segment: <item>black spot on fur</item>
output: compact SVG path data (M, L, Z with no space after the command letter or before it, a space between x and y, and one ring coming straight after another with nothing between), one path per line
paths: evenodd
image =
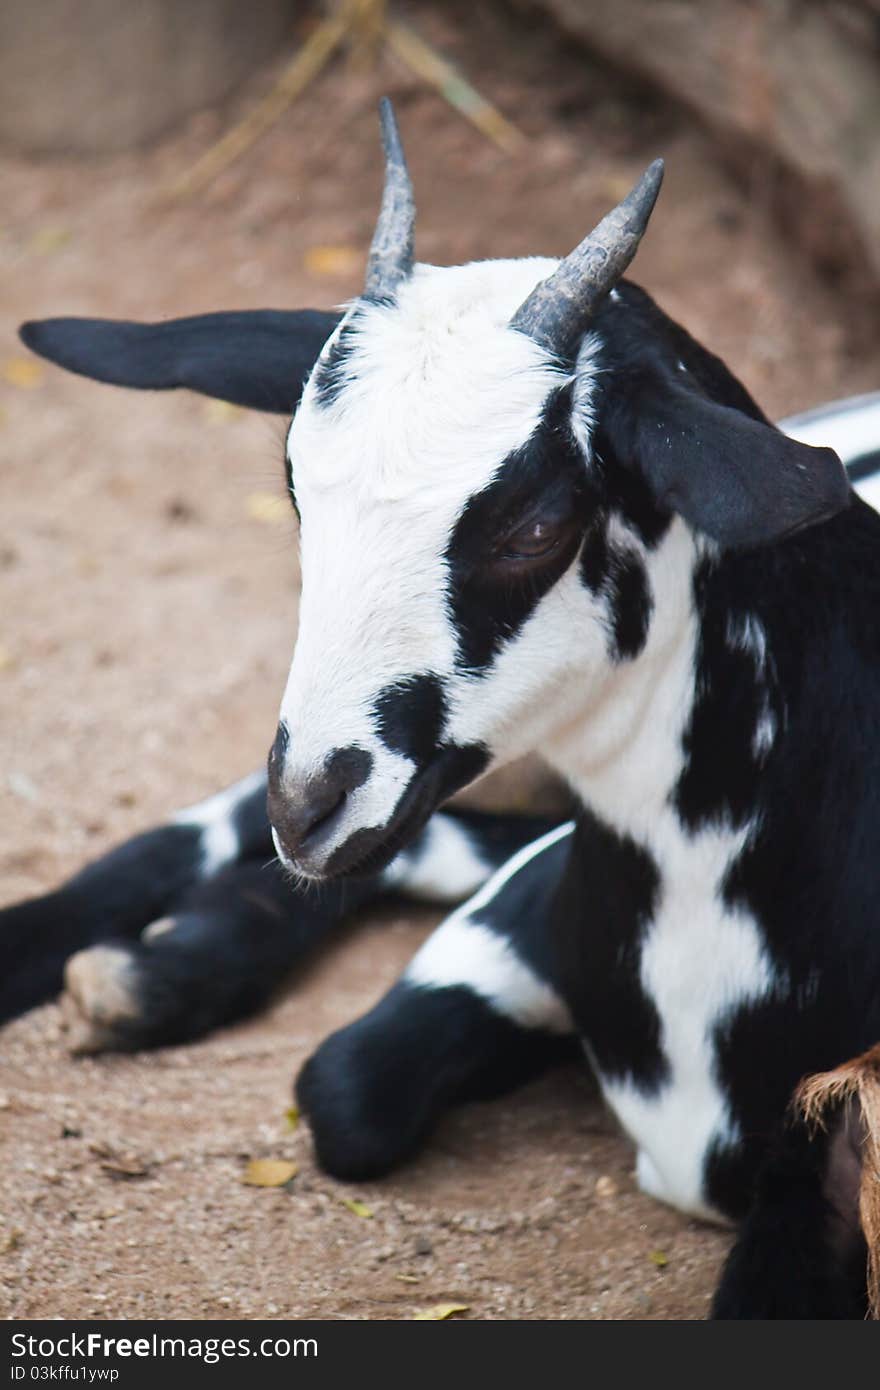
M612 553L608 590L610 618L614 641L614 656L618 659L635 658L645 645L653 605L644 564L635 551L621 550Z
M351 379L351 365L350 360L355 337L359 327L358 316L356 311L339 331L325 357L319 359L312 377L312 386L316 403L323 408L329 408L335 404L344 388Z
M759 720L768 712L777 723L781 715L769 658L759 665L755 653L737 644L733 637L746 621L758 622L751 613L720 599L714 562L705 559L694 575L694 599L699 621L694 704L682 741L686 761L674 794L675 805L684 825L693 832L710 823L742 827L755 814L764 758L754 745Z
M297 516L301 521L301 515L296 496L292 465L286 448L285 447L284 458L284 466L288 493L295 512Z
M540 514L541 508L554 517L586 520L587 481L585 464L571 429L571 386L552 391L545 404L541 420L526 445L507 456L490 486L470 498L458 522L446 552L449 574L448 604L458 637L460 667L478 671L489 666L504 644L516 636L542 599L572 563L581 533L573 532L571 542L546 564L517 577L500 575L491 563L493 542L512 528L519 518Z
M588 1043L604 1078L631 1082L647 1095L656 1093L669 1076L668 1065L660 1046L661 1024L657 1009L642 987L640 974L643 943L660 895L660 874L650 854L627 836L619 835L585 808L580 815L553 914L558 976L580 1032Z
M269 752L268 762L270 770L279 768L283 765L289 745L290 737L289 728L285 720L281 720L278 725L275 738Z
M383 825L356 831L334 851L324 870L330 878L348 874L360 876L380 872L420 832L433 812L456 791L468 784L484 771L488 763L488 752L481 744L463 745L446 744L439 747L429 762L417 771L405 788L389 821Z
M411 759L420 767L428 762L439 746L447 709L447 704L442 682L435 676L426 674L407 678L381 692L374 704L374 722L379 736L389 749Z
M587 534L581 554L580 567L582 578L591 592L602 597L607 605L607 618L609 629L609 651L613 660L631 659L638 655L646 641L653 605L646 568L641 556L631 547L613 543L609 540L607 528L607 511L602 510L597 515Z

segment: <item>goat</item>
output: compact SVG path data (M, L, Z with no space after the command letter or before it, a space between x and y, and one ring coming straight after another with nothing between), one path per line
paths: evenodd
M393 114L383 105L387 182L362 297L342 315L217 315L160 327L62 320L24 326L24 341L57 362L100 379L147 387L184 385L293 414L285 455L291 499L301 521L303 588L299 632L268 768L268 811L279 867L331 894L327 915L290 944L291 897L275 869L266 910L232 885L267 842L262 779L116 851L52 897L6 910L2 930L17 1008L53 989L65 954L113 934L138 938L133 945L97 946L69 963L70 984L108 1042L141 1041L159 955L191 960L184 998L206 965L217 906L235 920L228 970L250 969L255 913L276 920L277 959L253 971L265 983L339 919L335 890L417 885L435 836L449 899L469 892L492 866L474 834L434 815L444 801L487 769L536 749L569 781L574 815L536 835L502 826L515 852L424 944L401 979L368 1015L330 1037L307 1062L296 1087L323 1167L344 1179L384 1174L416 1150L449 1104L507 1090L574 1050L583 1050L608 1103L635 1144L641 1188L688 1213L740 1227L714 1303L715 1317L864 1316L868 1306L864 1157L880 1029L880 943L874 929L879 857L880 517L852 491L837 454L776 430L734 375L623 276L645 230L663 177L660 161L570 256L437 268L413 263L414 204ZM823 1131L792 1107L796 1086L811 1075L808 1112L826 1119Z

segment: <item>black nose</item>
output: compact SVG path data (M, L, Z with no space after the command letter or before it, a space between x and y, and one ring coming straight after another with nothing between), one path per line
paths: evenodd
M285 764L289 738L286 726L281 724L269 757L268 770L268 811L270 821L285 852L294 858L320 830L327 828L342 809L349 795L366 781L371 771L373 760L370 752L356 747L338 748L328 756L320 773L302 778L285 775Z

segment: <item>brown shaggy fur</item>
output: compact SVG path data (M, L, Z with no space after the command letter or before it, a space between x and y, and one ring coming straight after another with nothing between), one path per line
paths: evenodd
M862 1135L858 1145L861 1167L858 1200L859 1217L868 1249L868 1294L871 1317L880 1319L880 1044L829 1072L809 1076L802 1081L795 1094L794 1103L810 1126L827 1128L830 1113L853 1102L860 1112Z

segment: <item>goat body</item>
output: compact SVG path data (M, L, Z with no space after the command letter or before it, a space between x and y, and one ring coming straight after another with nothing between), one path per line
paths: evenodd
M788 1113L802 1077L837 1067L880 1040L880 941L873 923L880 890L880 517L848 489L835 456L777 432L733 375L626 281L600 302L572 360L562 361L509 325L517 305L552 265L527 261L445 269L418 266L388 301L357 304L346 317L279 315L252 318L268 409L297 404L286 365L317 361L291 426L286 466L302 524L304 589L300 632L268 775L272 835L282 863L332 894L316 911L276 873L255 897L246 869L269 845L262 779L117 852L49 899L8 909L0 924L23 956L10 975L10 1013L52 992L65 954L96 941L94 908L135 864L145 908L105 914L100 945L71 962L68 978L103 1042L137 1045L191 1034L258 1005L274 981L341 917L340 879L361 897L393 888L469 900L445 921L375 1010L322 1044L297 1084L322 1164L343 1178L382 1174L415 1150L448 1104L504 1091L581 1046L636 1150L643 1189L694 1215L740 1223L741 1232L715 1305L719 1316L862 1316L866 1308L865 1243L851 1189L838 1175L835 1140L848 1115L841 1109L824 1139ZM26 342L77 371L142 386L186 385L257 403L246 315L151 329L60 321L26 328ZM563 826L430 818L440 803L480 772L531 747L569 780L576 812ZM224 942L225 976L195 1015L189 1005L216 941ZM77 903L74 927L53 933L61 900Z

